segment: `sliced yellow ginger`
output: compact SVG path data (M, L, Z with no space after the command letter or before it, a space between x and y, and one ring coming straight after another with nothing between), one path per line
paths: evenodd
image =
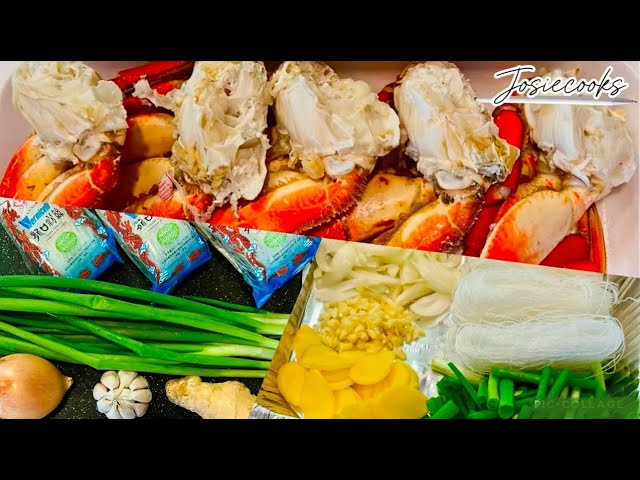
M381 392L399 386L410 386L412 378L410 371L410 366L407 370L405 362L395 361L389 373L385 379L379 383Z
M373 398L378 394L379 390L379 384L369 385L360 385L356 384L351 386L352 390L353 388L363 400L369 400Z
M327 381L329 385L332 390L340 390L345 389L349 387L354 383L350 376L350 369L348 368L337 370L326 370L321 372L323 376Z
M334 395L327 382L322 375L319 370L313 369L307 374L303 387L300 406L305 419L329 419L333 417L335 412L335 400Z
M236 381L231 381L220 383L204 383L198 376L189 376L179 379L170 380L166 385L166 393L169 400L173 403L197 414L206 419L248 419L252 407L255 401L255 397L245 385Z
M346 362L349 369L354 364L360 359L366 355L366 352L361 351L357 350L350 350L346 351L339 352L339 357Z
M295 362L288 362L281 367L278 372L277 381L278 389L288 403L293 406L299 406L301 402L302 393L306 372L304 368Z
M403 367L408 373L410 378L409 381L409 386L418 390L420 389L420 383L418 373L406 363L404 362L401 363Z
M332 391L336 391L345 389L350 387L353 385L353 381L349 378L343 380L335 382L328 382L329 386L330 387Z
M302 367L323 370L337 370L347 368L348 362L340 358L337 352L323 345L310 345L305 351L299 361Z
M351 380L350 375L350 368L343 368L345 369L321 371L322 374L328 382L339 382L347 379Z
M361 404L362 400L355 390L351 388L347 388L335 391L334 394L336 402L336 411L338 415L344 410L352 406Z
M382 381L389 373L393 365L395 356L393 352L389 351L382 351L377 353L367 355L358 360L351 368L351 377L358 385L372 385Z
M376 418L376 414L373 409L371 404L367 402L347 406L339 413L338 418L347 419L371 419Z
M296 334L294 341L294 350L298 361L302 356L307 348L312 345L322 345L322 341L320 335L313 329L306 325L302 325Z
M371 402L371 407L376 418L391 419L418 419L423 417L427 412L427 397L421 392L409 386L399 386L387 390Z

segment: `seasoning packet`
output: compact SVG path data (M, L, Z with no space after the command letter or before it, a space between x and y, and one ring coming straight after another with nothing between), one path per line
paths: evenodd
M114 237L91 211L77 207L63 207L46 203L4 199L0 203L0 221L14 243L18 248L29 269L34 273L45 273L56 276L90 279L96 279L115 262L122 263Z
M113 230L117 240L128 256L152 283L152 292L169 293L196 269L211 259L212 255L208 245L189 222L152 216L146 216L129 213L100 210L96 212L109 228Z
M308 236L288 234L217 225L198 223L197 227L211 243L242 275L244 279L253 289L253 296L257 307L261 308L276 291L300 272L306 265L312 261L320 243L320 239Z

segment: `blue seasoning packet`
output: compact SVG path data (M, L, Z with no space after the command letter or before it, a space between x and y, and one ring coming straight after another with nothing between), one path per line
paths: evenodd
M96 279L115 262L122 263L114 237L91 211L77 207L61 207L56 205L45 203L6 199L0 202L0 221L14 243L19 249L30 270L35 273L45 273L56 276L89 279Z
M300 272L305 266L312 261L320 243L320 239L308 236L272 232L218 225L199 223L198 227L203 234L211 243L242 275L244 279L253 289L253 297L259 309L265 304L275 291L284 285Z
M169 293L196 269L213 258L208 245L189 222L164 218L109 211L96 211L107 226L112 229L118 242L129 257L152 283L152 292Z

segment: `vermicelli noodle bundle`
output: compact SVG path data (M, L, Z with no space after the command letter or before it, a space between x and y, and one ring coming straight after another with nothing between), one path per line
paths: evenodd
M468 324L460 327L455 331L454 348L461 361L470 369L482 374L489 374L492 367L503 367L523 370L540 369L547 365L562 368L578 369L594 362L604 362L604 366L613 365L622 355L624 348L624 332L618 320L610 316L578 315L564 315L544 315L519 324Z
M482 265L466 274L460 281L453 296L451 311L453 321L459 324L476 324L489 323L500 324L527 321L542 314L597 315L608 315L618 298L617 285L603 280L601 275L585 272L572 271L519 264L501 264L492 262L492 265Z

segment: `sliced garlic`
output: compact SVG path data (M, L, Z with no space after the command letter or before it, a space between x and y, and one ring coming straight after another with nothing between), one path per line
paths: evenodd
M440 315L448 309L450 302L450 296L440 293L433 293L423 297L412 304L410 308L411 311L416 314L423 317L434 317Z
M148 406L152 399L152 393L149 387L149 383L145 377L139 376L136 372L122 371L117 372L113 371L108 371L102 375L99 383L94 386L93 391L93 396L97 403L97 408L100 413L104 413L108 419L132 419L143 416L147 412Z

